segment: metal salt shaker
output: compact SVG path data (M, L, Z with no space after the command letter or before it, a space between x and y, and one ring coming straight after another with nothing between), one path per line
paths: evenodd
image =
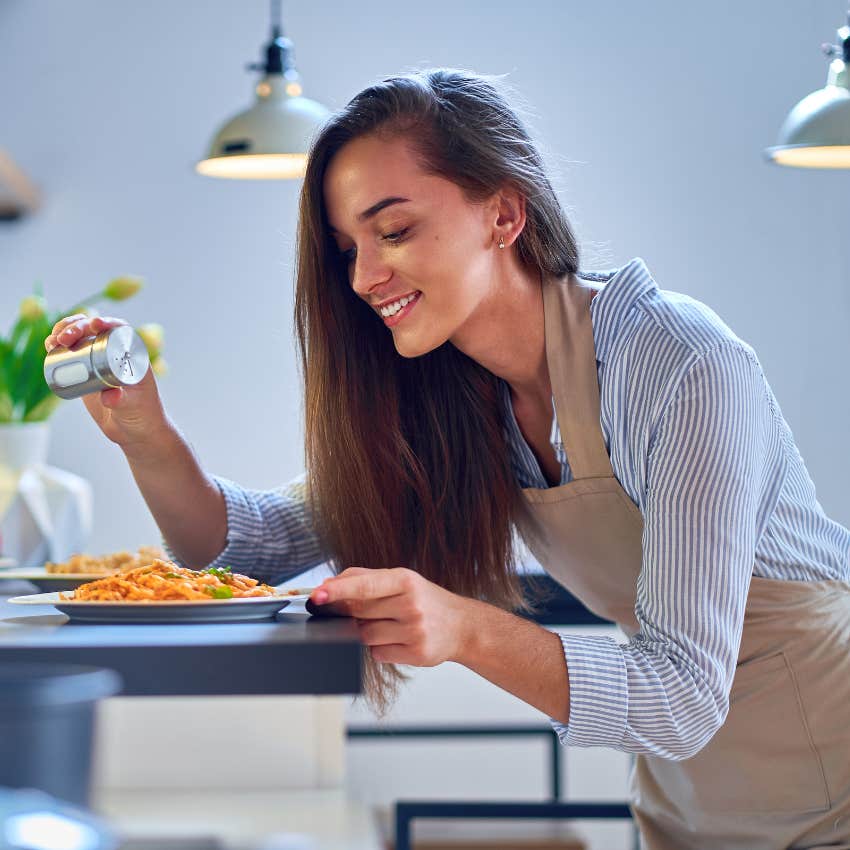
M71 347L57 346L48 353L44 362L44 376L51 390L61 398L70 399L111 388L138 384L144 378L149 366L149 358L146 346L140 336L129 326L123 325L106 330L95 336L79 340Z

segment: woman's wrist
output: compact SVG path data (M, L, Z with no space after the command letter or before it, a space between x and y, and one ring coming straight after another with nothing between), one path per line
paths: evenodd
M483 649L483 639L488 629L488 615L492 612L499 612L496 608L481 601L465 597L458 596L455 621L455 651L450 660L472 669L476 668L478 659Z
M456 652L452 659L551 717L565 724L569 719L569 682L566 662L561 641L558 635L524 618L481 601L466 599L457 620L456 639Z

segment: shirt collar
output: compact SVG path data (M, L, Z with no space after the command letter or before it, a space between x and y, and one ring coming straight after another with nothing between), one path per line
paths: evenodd
M637 302L648 293L659 289L642 258L637 257L615 271L589 272L580 271L576 276L581 279L603 284L597 296L593 298L590 307L597 361L604 361L616 339L620 328L625 318Z

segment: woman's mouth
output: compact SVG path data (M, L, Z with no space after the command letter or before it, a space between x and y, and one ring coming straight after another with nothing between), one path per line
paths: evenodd
M378 311L383 319L385 326L390 327L395 326L406 317L418 302L422 294L419 290L409 295L404 297L390 304L381 307Z

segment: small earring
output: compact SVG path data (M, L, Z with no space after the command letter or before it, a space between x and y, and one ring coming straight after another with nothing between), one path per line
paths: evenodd
M505 248L505 244L504 239L501 235L499 238L498 245L499 250L500 249L504 249Z

